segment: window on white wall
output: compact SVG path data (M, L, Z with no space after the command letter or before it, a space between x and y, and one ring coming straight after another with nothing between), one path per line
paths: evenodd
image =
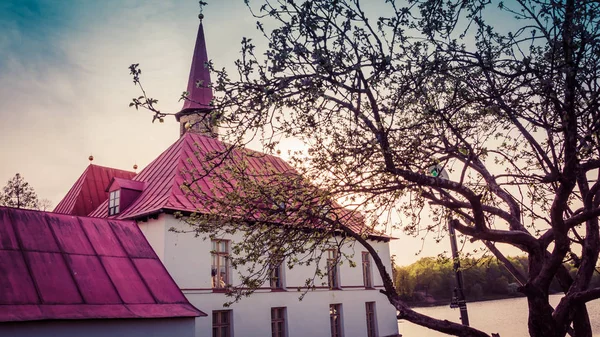
M226 310L222 311L212 311L212 337L229 337L233 334L231 333L232 329L231 310Z
M373 287L372 280L371 267L371 263L370 254L367 252L362 252L362 263L363 277L363 281L365 288L371 288Z
M109 202L108 215L114 215L119 213L120 209L120 190L116 190L109 193Z
M279 264L271 266L270 271L270 287L273 289L284 289L283 264Z
M328 281L328 285L330 289L340 289L339 282L339 274L338 257L338 253L337 249L327 249L327 267Z
M218 289L224 288L230 283L229 262L229 241L225 240L212 240L211 263L211 279L212 287Z
M286 337L287 335L286 330L287 332L286 321L286 307L278 307L276 308L271 308L271 319L272 333L272 337Z
M330 304L330 319L331 337L343 337L342 322L342 304Z
M376 337L377 335L377 324L376 313L375 302L367 302L365 303L366 311L367 335L367 337Z

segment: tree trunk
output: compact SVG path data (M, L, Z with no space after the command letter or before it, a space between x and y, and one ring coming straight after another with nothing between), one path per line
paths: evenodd
M548 302L548 296L539 290L533 295L533 291L528 291L527 295L529 311L528 325L529 335L532 337L561 337L565 335L565 333L560 333L559 329L557 329L552 316L553 309Z

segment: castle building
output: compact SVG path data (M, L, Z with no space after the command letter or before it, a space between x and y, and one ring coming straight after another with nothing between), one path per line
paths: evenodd
M229 300L223 292L224 284L239 284L240 280L228 262L232 242L244 239L239 235L205 240L185 231L190 228L175 215L202 212L204 205L197 199L182 190L183 183L190 177L185 174L201 166L200 159L212 152L225 150L226 145L218 139L218 130L210 116L213 93L211 88L205 84L210 83L210 72L204 65L208 60L203 24L200 20L187 88L189 95L177 117L180 124L180 138L132 178L122 171L112 171L108 168L96 167L96 175L108 174L111 178L102 180L105 185L93 192L81 191L96 185L86 183L89 173L84 173L55 211L98 218L135 221L167 270L190 303L209 315L196 318L196 336L236 337L268 336L279 337L314 336L351 337L398 336L398 327L395 309L379 290L383 288L382 280L372 264L372 256L358 245L341 247L341 253L355 256L361 267L353 268L346 264L332 266L330 275L323 282L329 284L309 291L301 302L297 291L305 286L305 279L314 271L305 266L298 266L290 270L284 264L277 271L277 277L250 296L228 307L222 305ZM276 156L263 154L259 156L243 157L249 169L258 170L265 167L280 173L296 171L288 164ZM367 238L391 271L389 237L373 234ZM208 194L213 193L216 181L206 178L195 182L193 186ZM87 214L88 208L68 206L93 204L98 206ZM91 201L89 195L100 196L103 187L104 199ZM333 255L339 252L322 252ZM334 261L336 256L327 256Z

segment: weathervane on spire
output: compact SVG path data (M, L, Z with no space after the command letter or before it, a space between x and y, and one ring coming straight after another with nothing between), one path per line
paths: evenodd
M202 21L203 17L204 19L203 11L203 7L208 4L207 3L201 0L199 2L200 12L198 16L198 18Z

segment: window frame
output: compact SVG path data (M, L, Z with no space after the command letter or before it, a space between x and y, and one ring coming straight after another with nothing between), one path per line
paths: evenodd
M366 323L367 327L367 337L377 337L378 333L377 317L376 312L376 302L365 302Z
M230 265L229 261L230 241L222 239L212 239L211 242L211 285L212 289L225 289L231 284L230 275ZM225 244L225 249L221 251L220 246L221 242ZM224 277L220 277L220 271L223 267L224 270ZM225 265L223 266L221 264L221 258L223 258Z
M272 337L287 337L287 307L271 307L271 327ZM280 329L274 329L278 323L282 323ZM273 315L277 313L279 315Z
M340 284L339 270L338 259L339 259L338 254L338 249L327 249L327 269L328 285L329 289L341 289Z
M371 263L371 257L369 252L362 252L361 256L362 260L363 279L363 283L365 287L370 289L374 287L373 284L372 274Z
M273 290L281 290L285 289L285 283L283 267L283 263L280 263L276 265L271 265L270 269L269 282L270 288Z
M212 310L212 337L232 337L232 310ZM224 326L226 329L224 334L221 333ZM222 319L224 317L226 317L226 321L224 323ZM219 318L215 323L215 317Z
M120 213L120 189L119 189L109 192L108 207L108 215L110 216L115 215Z
M331 337L344 337L343 328L343 315L342 304L329 304L330 318L330 329Z

